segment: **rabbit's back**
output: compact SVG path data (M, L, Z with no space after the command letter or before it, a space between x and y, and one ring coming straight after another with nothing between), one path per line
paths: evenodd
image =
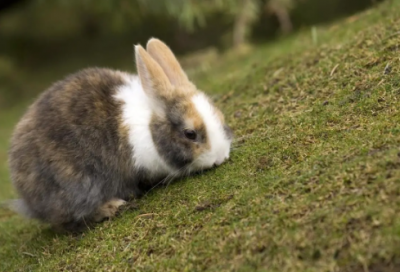
M120 72L106 69L92 68L74 74L56 83L43 93L28 110L17 126L12 138L9 159L11 177L15 186L22 197L25 205L31 216L56 224L60 222L73 221L84 217L92 212L99 204L105 202L111 195L119 195L125 197L132 192L133 188L128 188L126 180L132 178L132 150L129 146L127 139L127 133L121 121L122 112L120 103L113 98L119 86L124 85L124 75Z

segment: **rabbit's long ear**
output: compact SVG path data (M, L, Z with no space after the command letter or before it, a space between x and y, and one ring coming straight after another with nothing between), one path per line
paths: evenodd
M152 37L148 42L146 47L147 51L153 58L162 68L172 85L177 86L181 86L190 83L186 74L181 67L181 66L173 53L167 45L158 39Z
M146 51L142 46L138 45L135 48L135 54L137 70L140 79L144 90L149 97L155 101L162 102L169 99L172 95L173 87L170 82L163 70L160 66Z

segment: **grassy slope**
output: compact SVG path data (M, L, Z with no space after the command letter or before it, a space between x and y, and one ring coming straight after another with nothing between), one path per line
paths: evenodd
M44 227L0 210L0 271L29 270L49 271L62 270L78 271L98 269L108 271L138 270L143 271L248 270L278 271L398 271L400 267L400 221L397 216L400 211L400 116L399 35L397 31L400 24L400 2L394 1L329 27L319 29L319 45L312 45L311 35L307 32L269 46L255 49L241 57L228 56L204 74L194 74L199 86L215 94L216 99L236 133L237 139L229 162L210 172L173 183L169 187L155 190L137 202L137 208L78 237L56 235ZM6 141L12 125L20 113L16 112L1 116L0 160L5 159ZM5 166L0 164L1 198L13 196L8 186ZM386 64L391 67L384 75Z

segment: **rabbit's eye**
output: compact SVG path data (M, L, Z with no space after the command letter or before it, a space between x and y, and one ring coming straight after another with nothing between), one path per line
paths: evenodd
M196 132L196 131L189 129L185 129L184 132L185 137L191 140L196 140L197 135Z

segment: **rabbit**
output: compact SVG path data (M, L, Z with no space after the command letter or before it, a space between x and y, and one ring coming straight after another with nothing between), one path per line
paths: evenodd
M218 166L229 158L233 132L225 122L223 114L212 103L209 98L190 81L170 48L159 39L151 38L144 49L141 45L135 45L135 57L138 75L104 68L87 68L58 81L40 95L28 109L17 125L13 133L9 150L9 165L12 183L21 198L13 201L13 208L26 216L49 224L54 227L69 231L79 230L84 226L111 218L124 206L131 197L137 198L154 185L170 179Z

